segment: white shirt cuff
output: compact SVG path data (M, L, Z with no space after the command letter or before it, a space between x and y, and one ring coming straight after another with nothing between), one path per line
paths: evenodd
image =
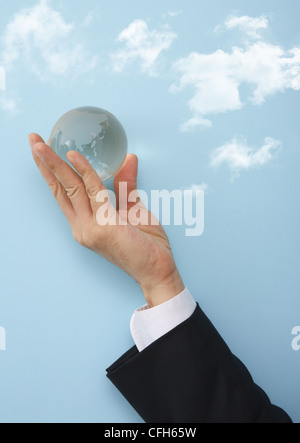
M136 311L131 318L130 328L133 339L139 351L140 352L167 333L189 318L194 312L196 308L196 302L187 288L185 288L184 291L172 299L162 304L152 308L146 305Z

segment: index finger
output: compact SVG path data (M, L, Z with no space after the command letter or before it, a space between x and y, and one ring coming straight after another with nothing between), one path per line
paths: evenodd
M44 143L39 142L33 146L33 150L35 153L57 178L64 188L73 205L75 212L79 218L85 220L93 215L89 199L83 182L80 176L65 162L47 145Z
M55 176L41 160L37 155L32 149L33 158L40 171L41 174L44 179L53 193L60 207L71 225L72 227L76 220L76 214L74 208L63 187L59 181ZM29 137L30 145L32 146L39 142L44 142L42 138L37 134L31 134Z

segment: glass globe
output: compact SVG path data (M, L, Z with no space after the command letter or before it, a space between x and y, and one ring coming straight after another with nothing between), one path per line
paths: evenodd
M128 145L125 131L121 124L114 115L107 111L96 107L80 107L72 110L62 116L55 125L50 136L49 143L51 147L62 159L68 163L66 155L69 151L76 151L85 156L97 173L102 181L106 181L115 175L121 169L127 154L127 149Z

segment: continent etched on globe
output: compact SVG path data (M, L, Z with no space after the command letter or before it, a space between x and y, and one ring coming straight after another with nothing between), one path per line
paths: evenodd
M62 116L55 125L50 136L50 146L64 161L68 162L66 155L69 151L76 151L84 155L96 171L103 182L112 177L119 171L123 164L127 154L127 137L124 129L121 124L114 115L104 109L93 107L80 107L72 110Z

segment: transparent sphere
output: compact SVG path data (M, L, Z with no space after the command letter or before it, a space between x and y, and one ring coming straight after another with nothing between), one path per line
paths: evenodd
M123 164L127 154L127 137L124 129L116 117L107 111L96 107L82 107L70 111L61 117L55 125L50 136L50 146L64 161L68 162L66 155L69 151L76 151L84 155L98 174L103 182L114 176L119 171Z

